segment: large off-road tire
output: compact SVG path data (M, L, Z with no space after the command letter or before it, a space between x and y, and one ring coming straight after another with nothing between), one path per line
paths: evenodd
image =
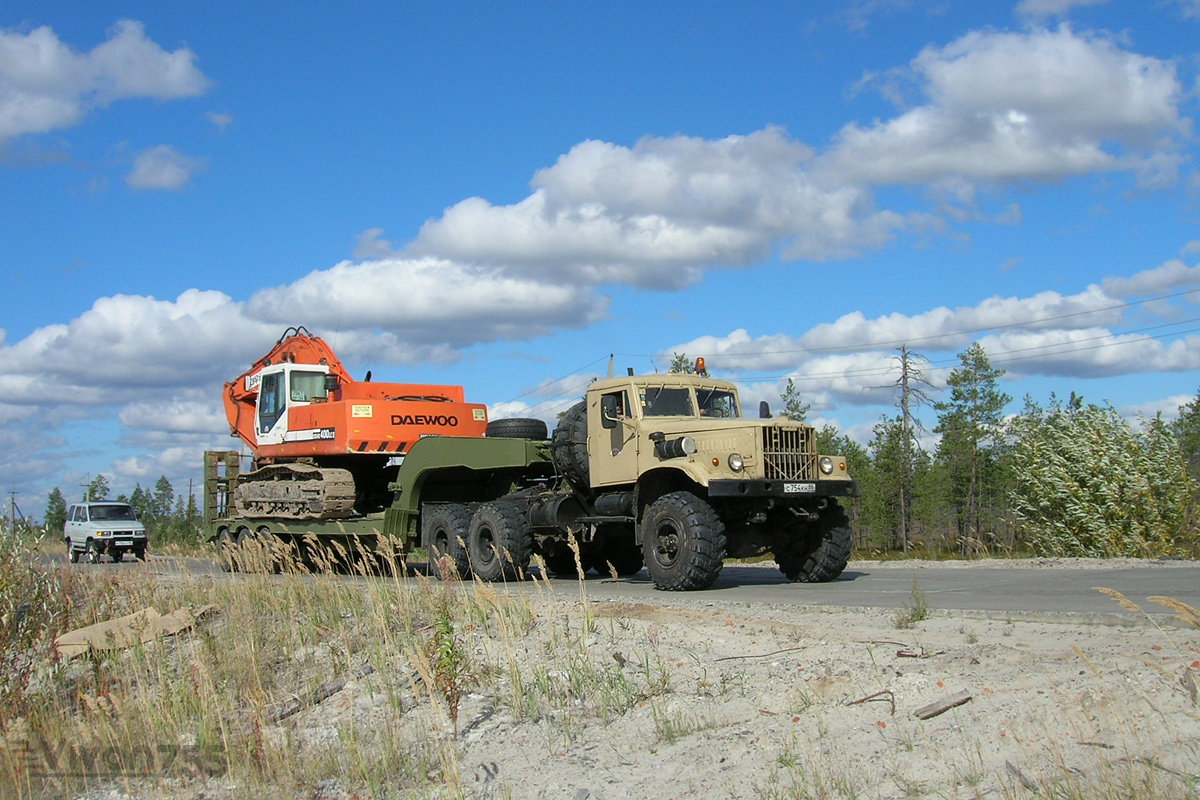
M610 575L610 567L620 577L627 577L635 575L643 568L645 561L643 549L636 544L632 526L623 526L620 534L611 535L602 541L593 559L596 568L601 574Z
M422 540L428 544L429 573L441 579L465 577L469 573L470 565L467 550L471 521L471 513L465 505L448 503L444 504L431 504L422 509Z
M586 403L581 401L573 406L564 413L554 431L552 439L551 452L555 466L572 484L582 488L588 487L590 474L587 447L587 432Z
M497 501L481 505L473 515L469 531L467 550L471 568L474 574L483 581L518 580L527 568L532 554L533 539L527 518L518 505L509 502Z
M227 528L222 528L219 533L216 539L217 560L223 572L231 572L237 570L237 565L235 557L235 542L233 537Z
M568 551L564 554L560 553L553 556L542 556L547 568L552 572L555 577L574 579L584 577L590 568L589 561L583 556L578 566L575 561L574 554ZM582 573L578 570L581 565Z
M659 497L646 511L642 523L644 561L652 580L659 590L680 591L703 589L711 586L720 573L726 548L725 526L708 503L688 492L679 491Z
M790 580L809 583L829 582L840 576L848 564L852 541L852 532L845 511L834 501L830 501L830 506L824 511L810 533L796 541L793 545L775 554L775 558L785 576Z
M528 439L542 441L548 438L548 429L546 424L543 420L534 418L506 418L489 421L486 428L486 437L493 438Z

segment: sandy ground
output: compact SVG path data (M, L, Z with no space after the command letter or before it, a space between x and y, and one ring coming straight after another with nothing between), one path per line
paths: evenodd
M656 594L650 603L586 600L569 581L528 598L532 615L515 638L494 621L463 627L460 642L480 680L462 701L455 735L443 703L431 702L402 660L346 685L344 690L265 731L268 737L313 754L352 738L364 757L373 758L383 730L417 748L440 748L446 767L428 774L428 795L480 798L833 798L1200 797L1200 714L1192 681L1200 671L1200 629L1179 625L1158 627L1131 613L1128 626L969 619L941 614L900 628L897 610L827 612L716 601L704 594ZM248 796L226 779L145 788L148 795L216 798ZM306 788L300 796L330 800L370 796L379 790L334 778ZM522 692L513 675L557 702L526 702L524 713L513 712ZM95 797L142 796L136 786Z

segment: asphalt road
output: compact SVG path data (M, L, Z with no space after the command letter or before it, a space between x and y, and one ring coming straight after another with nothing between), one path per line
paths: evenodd
M659 602L669 598L673 602L775 604L827 607L901 608L912 600L915 579L933 612L975 617L1020 616L1024 618L1073 619L1118 623L1132 620L1112 599L1095 591L1094 586L1117 590L1156 617L1172 617L1171 611L1146 600L1151 596L1168 596L1200 609L1200 562L1135 562L1123 560L1116 562L1033 562L1029 565L942 564L929 562L853 562L839 579L827 584L799 584L787 582L771 562L755 565L727 565L713 588L705 591L675 594L656 591L644 570L635 577L616 580L591 574L585 585L590 599ZM45 556L65 568L97 570L150 570L158 574L225 575L211 559L153 556L147 566L130 560L118 564L68 565L63 557ZM574 591L575 581L555 580L554 585L564 592ZM508 587L516 591L536 591L532 582ZM417 563L414 571L423 572L425 565Z

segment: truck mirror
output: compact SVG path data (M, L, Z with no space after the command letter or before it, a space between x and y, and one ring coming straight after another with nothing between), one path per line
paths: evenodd
M601 421L603 429L615 429L617 426L617 397L610 395L601 396L600 406L601 412Z
M770 418L771 414L768 402L764 400L760 401L759 410L759 417L765 419Z

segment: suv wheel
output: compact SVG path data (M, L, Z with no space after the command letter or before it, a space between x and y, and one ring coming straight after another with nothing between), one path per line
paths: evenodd
M644 560L651 578L659 590L680 591L703 589L711 586L721 571L726 545L724 525L708 503L688 492L673 492L660 497L646 510L642 523Z
M87 543L84 555L84 561L87 563L94 564L99 562L101 557L101 553L94 540L89 540Z
M73 546L68 539L67 546L67 552L70 563L78 563L80 557L80 553Z

